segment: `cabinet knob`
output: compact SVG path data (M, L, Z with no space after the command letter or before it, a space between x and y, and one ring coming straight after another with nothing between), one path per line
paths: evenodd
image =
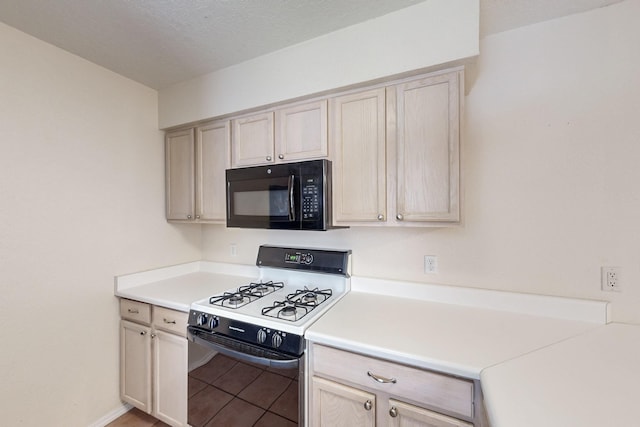
M389 411L389 415L394 418L398 416L398 412L396 407L394 406L393 405Z
M283 154L279 154L278 157L278 158L282 160L283 158L284 160L284 155Z
M196 215L195 217L196 219L200 219L201 216L200 215Z
M396 217L397 220L402 221L403 219L403 215L401 214L397 214Z
M372 404L371 400L367 400L364 404L364 406L365 410L369 411L371 410L373 405Z
M152 339L156 337L156 335L155 334L151 334L151 337Z
M192 215L187 215L187 219L192 219Z
M147 333L145 331L141 331L140 334L141 335L143 336Z
M271 161L272 159L272 157L271 156L267 156L266 159L266 161Z
M384 220L384 216L383 214L379 214L377 217L377 219L381 221Z

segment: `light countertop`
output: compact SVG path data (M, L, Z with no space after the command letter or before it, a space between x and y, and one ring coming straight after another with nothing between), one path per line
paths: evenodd
M564 341L482 371L481 381L492 427L563 427L572 426L591 427L614 426L638 426L640 422L637 410L640 379L640 326L611 323Z
M252 266L221 264L203 261L199 261L191 263L138 273L115 277L115 296L131 299L169 308L188 313L191 303L201 300L248 283L257 277L257 267Z
M479 380L481 371L486 368L598 327L598 323L560 319L479 308L351 291L326 314L312 325L305 335L309 340L398 362Z

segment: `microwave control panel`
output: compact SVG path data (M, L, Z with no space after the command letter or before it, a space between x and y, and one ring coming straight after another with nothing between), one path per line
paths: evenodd
M303 179L302 186L302 220L313 220L319 218L321 209L322 209L321 202L322 197L320 183L320 177L307 177Z

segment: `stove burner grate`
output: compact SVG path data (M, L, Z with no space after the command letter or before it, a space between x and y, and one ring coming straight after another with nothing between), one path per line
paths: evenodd
M287 295L286 299L291 302L297 304L301 304L313 306L316 306L328 299L332 295L332 291L330 289L320 290L318 288L308 289L305 285L304 289L297 290L296 292Z
M277 282L269 281L267 282L251 283L247 285L241 286L238 288L238 292L242 293L247 292L258 295L264 296L284 287L284 282Z
M262 308L262 314L266 316L291 321L296 321L302 318L310 312L315 306L306 306L301 304L297 304L287 300L282 301L276 301L273 305Z
M297 321L305 316L317 306L328 299L332 294L331 289L322 290L316 289L309 289L305 287L287 295L283 301L276 301L270 306L262 308L262 315L290 321Z
M236 309L244 306L266 295L276 291L284 286L283 282L278 282L268 281L270 282L251 283L247 285L240 286L236 291L228 292L209 298L209 304Z

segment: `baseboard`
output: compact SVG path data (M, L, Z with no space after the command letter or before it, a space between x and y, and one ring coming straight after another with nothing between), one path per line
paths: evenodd
M89 427L104 427L133 408L133 406L129 404L123 404L123 405L106 414L98 420L88 426Z

